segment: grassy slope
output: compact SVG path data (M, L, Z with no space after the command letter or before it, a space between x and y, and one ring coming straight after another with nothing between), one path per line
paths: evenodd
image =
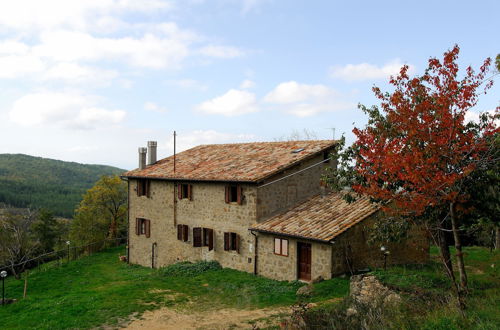
M475 247L466 247L464 256L468 273L470 293L468 299L468 306L465 319L460 316L452 300L450 304L450 287L449 282L443 273L441 264L437 260L437 249L433 248L431 252L433 260L429 265L421 266L394 267L389 269L376 271L375 275L384 283L404 293L412 293L408 318L412 318L404 327L420 329L500 329L500 251L490 252L487 248Z
M244 308L257 308L293 304L296 300L295 292L302 284L275 281L228 269L212 270L193 276L184 277L166 276L159 271L137 266L129 266L118 261L118 255L124 253L124 248L116 248L57 267L32 273L29 278L28 295L25 301L21 299L23 282L12 279L7 280L7 297L20 299L17 303L0 308L0 321L2 329L38 328L43 329L89 328L105 324L115 324L134 313L166 306L173 306L180 308L214 309L227 307ZM316 301L345 296L348 291L348 279L335 279L317 284L317 294L312 298ZM173 291L181 294L169 295L165 290Z
M49 209L58 215L69 217L72 216L74 208L78 204L86 190L93 186L101 175L122 174L124 170L113 167L101 165L89 165L42 158L19 154L0 154L0 201L18 207L24 207L31 206L36 208L43 207Z

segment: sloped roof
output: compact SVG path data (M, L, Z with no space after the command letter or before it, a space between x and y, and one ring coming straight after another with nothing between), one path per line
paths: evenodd
M201 145L180 153L176 155L176 169L174 173L174 159L173 155L141 170L137 169L124 173L122 177L141 177L163 179L213 181L228 181L255 182L266 178L284 169L313 156L318 153L332 148L337 142L332 140L314 140L308 141L268 142Z
M330 193L324 196L318 195L311 198L285 212L272 217L264 222L254 225L249 229L254 231L275 234L309 239L328 242L351 227L365 219L377 211L378 207L369 201L369 198L365 197L360 198L350 204L345 201L339 193Z

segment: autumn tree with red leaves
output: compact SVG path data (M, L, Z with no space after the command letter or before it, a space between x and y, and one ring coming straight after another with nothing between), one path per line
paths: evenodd
M455 279L450 260L446 258L445 251L441 251L442 260L452 281L462 309L467 288L467 276L463 258L456 207L469 199L463 184L478 167L486 167L496 161L492 155L492 139L499 131L494 121L500 117L498 107L492 115L483 115L479 124L464 122L466 112L477 104L479 95L491 88L493 81L485 78L491 64L491 59L487 58L476 73L471 67L467 68L463 78L458 78L459 68L456 62L460 49L456 45L452 50L445 52L442 62L435 58L428 59L428 67L423 75L411 78L408 74L408 66L403 66L397 77L391 77L390 83L394 88L393 93L384 93L377 87L372 88L381 106L359 107L370 117L365 129L353 129L357 139L347 154L342 155L346 167L337 170L334 176L338 188L339 176L343 176L344 184L349 182L356 193L370 196L374 200L385 203L385 211L401 216L410 221L417 219L427 212L446 209L445 217L450 219L456 251L456 261L459 274L459 282ZM436 217L424 225L438 247L438 234L442 229L443 218ZM349 165L349 160L356 161Z

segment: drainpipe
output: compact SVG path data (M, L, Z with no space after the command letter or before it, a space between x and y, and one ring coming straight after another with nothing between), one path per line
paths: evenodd
M258 275L258 237L252 230L251 233L255 238L255 242L254 259L254 275Z
M173 224L175 228L177 225L177 203L176 194L177 182L174 181L173 184Z

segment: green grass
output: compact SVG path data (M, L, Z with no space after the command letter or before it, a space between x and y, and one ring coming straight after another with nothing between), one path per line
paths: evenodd
M294 304L297 299L295 292L304 283L294 282L281 282L230 269L222 269L215 263L202 262L193 264L183 263L174 265L158 270L137 266L132 266L119 261L118 255L124 254L124 247L119 247L71 262L58 267L59 261L46 265L39 271L32 271L29 277L27 299L22 299L24 281L8 278L6 282L6 297L18 299L16 303L0 307L0 329L46 329L91 328L103 325L116 325L135 313L139 315L145 311L166 306L182 309L198 309L202 310L224 308L259 308ZM312 300L318 301L346 295L348 289L348 279L333 279L316 285Z
M385 284L403 293L412 294L407 296L412 304L410 311L420 315L408 315L414 319L412 327L426 329L500 329L500 252L480 247L464 247L464 255L469 285L469 294L467 298L466 318L462 317L455 306L454 298L450 289L450 283L443 271L442 266L437 257L438 251L434 246L431 250L431 261L428 265L420 266L415 265L392 267L386 270L378 270L373 273ZM451 249L453 257L456 250Z

